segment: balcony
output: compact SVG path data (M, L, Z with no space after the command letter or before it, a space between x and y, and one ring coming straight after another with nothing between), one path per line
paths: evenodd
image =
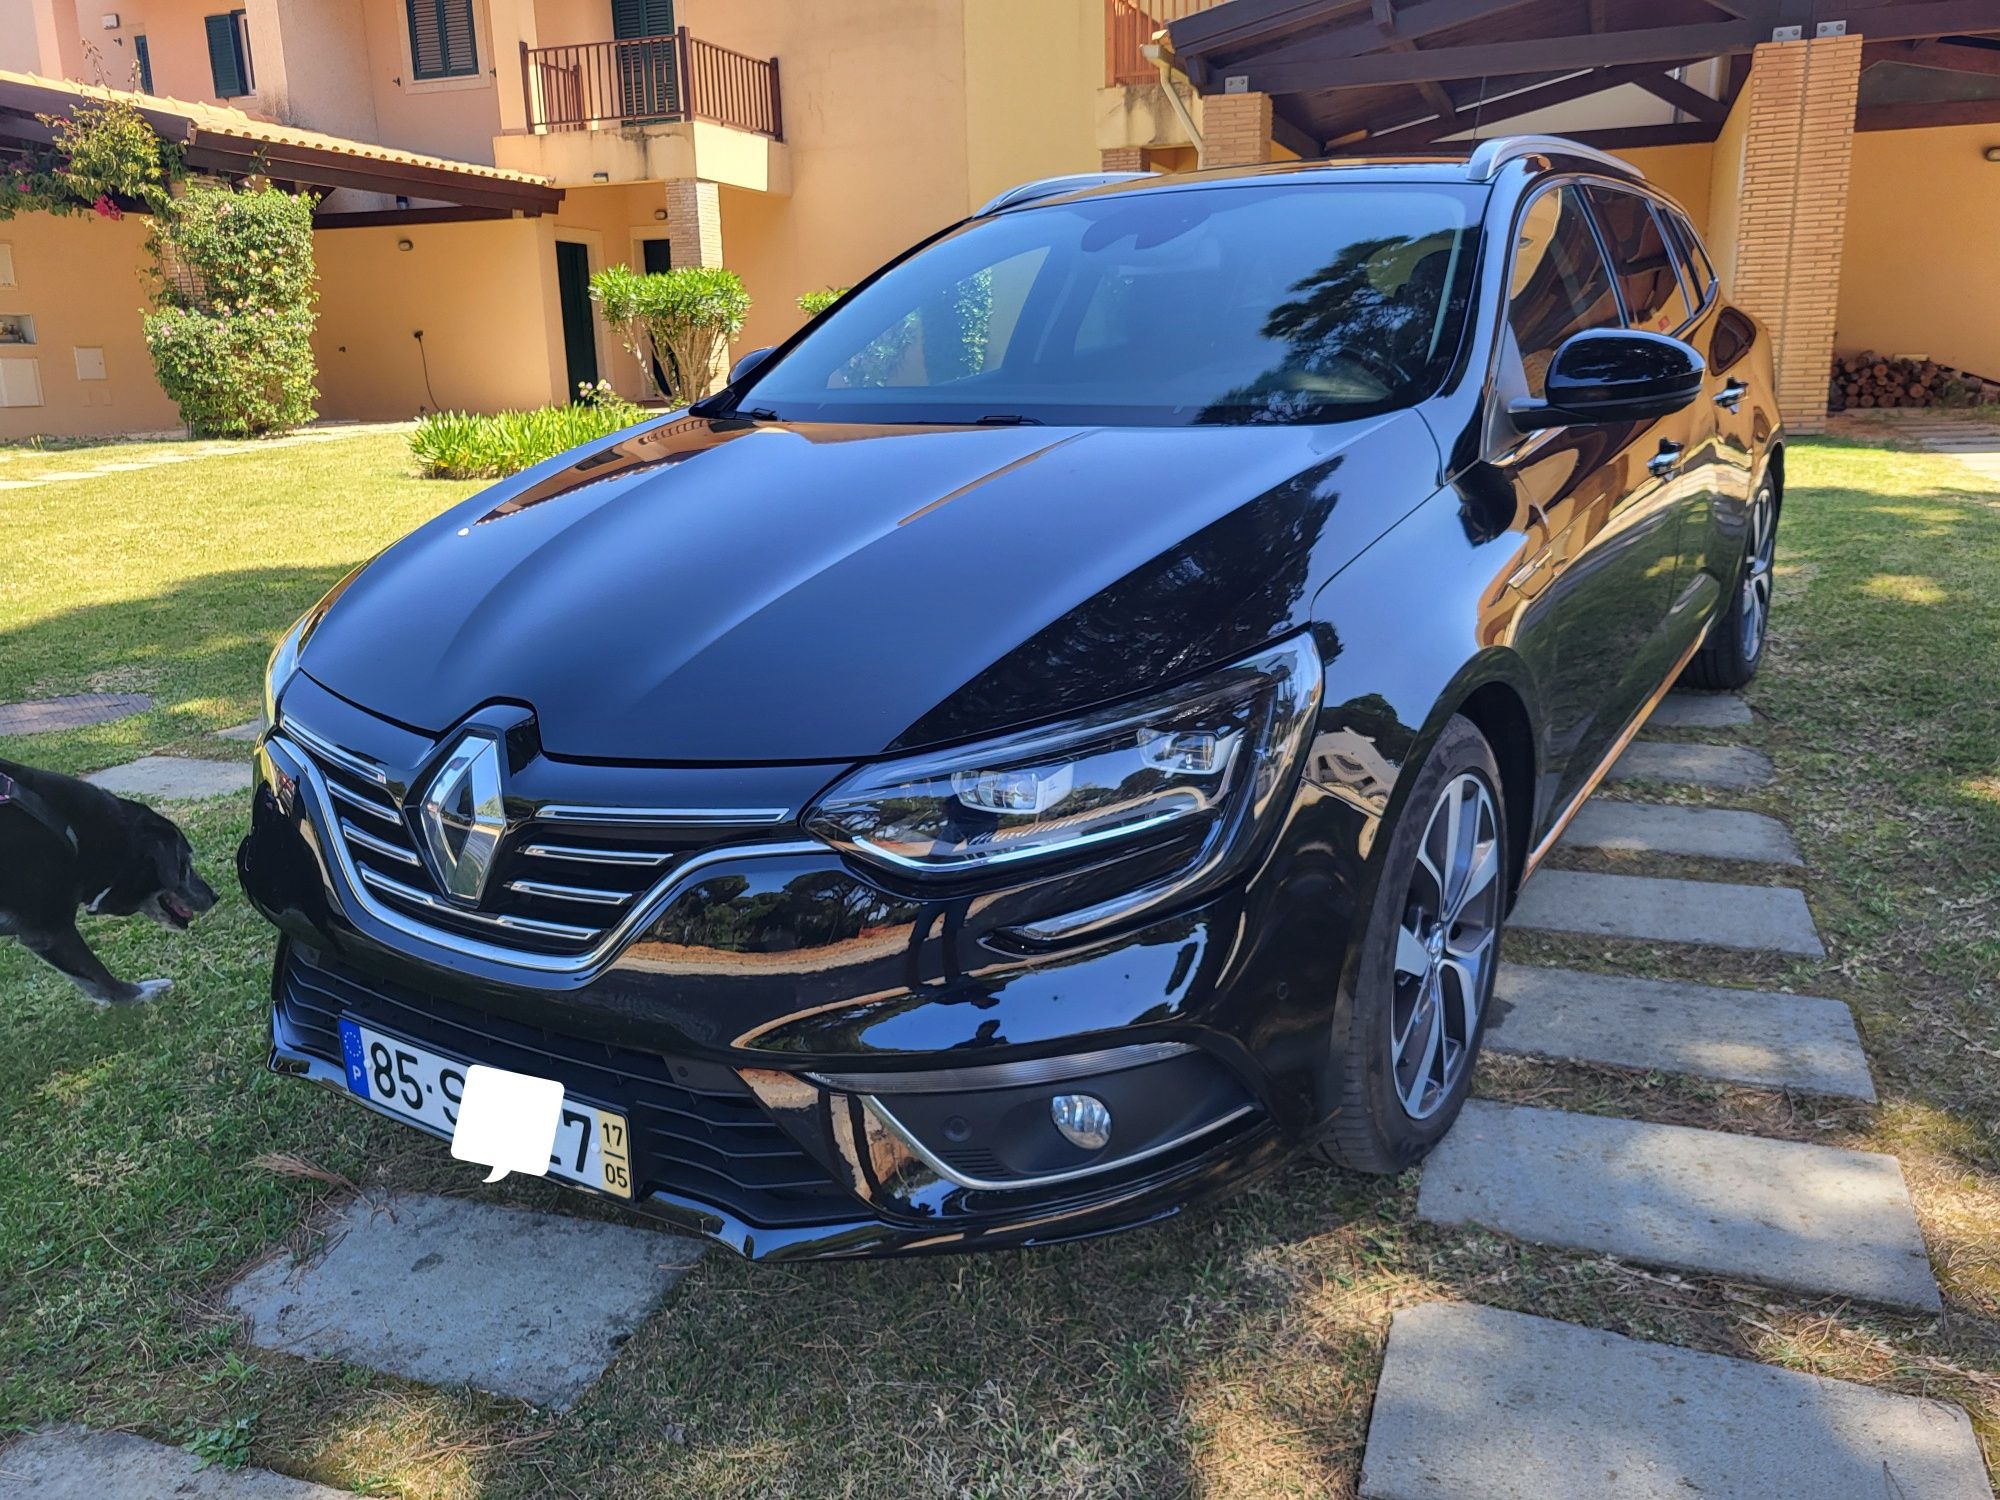
M559 184L619 183L697 177L758 191L789 192L778 59L755 57L698 39L683 27L672 34L520 49L525 128L495 138L496 162L556 179Z
M521 49L529 127L536 131L561 131L607 125L634 126L703 120L783 140L778 60L757 58L696 39L683 27L674 34L562 46Z
M1169 23L1213 7L1222 0L1105 0L1106 30L1106 87L1128 87L1157 84L1160 78L1154 65L1143 55L1142 48L1151 42L1153 35Z

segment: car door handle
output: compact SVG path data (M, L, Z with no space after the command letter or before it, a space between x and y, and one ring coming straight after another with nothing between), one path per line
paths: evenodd
M1684 448L1682 444L1668 440L1662 440L1659 451L1647 461L1648 471L1657 476L1665 476L1672 473L1679 465L1684 453Z
M1731 378L1713 398L1716 405L1729 408L1732 412L1736 410L1747 393L1747 385L1739 379Z

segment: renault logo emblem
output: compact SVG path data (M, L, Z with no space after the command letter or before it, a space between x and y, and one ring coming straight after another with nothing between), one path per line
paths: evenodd
M483 734L469 734L460 740L432 781L419 809L420 827L434 876L446 896L476 906L482 894L508 823L504 811L501 749L497 741Z

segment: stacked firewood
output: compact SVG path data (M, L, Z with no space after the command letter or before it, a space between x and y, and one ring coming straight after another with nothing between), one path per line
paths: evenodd
M1870 351L1834 356L1830 392L1830 409L1907 408L1937 406L1960 407L2000 401L2000 382L1928 359L1889 356Z

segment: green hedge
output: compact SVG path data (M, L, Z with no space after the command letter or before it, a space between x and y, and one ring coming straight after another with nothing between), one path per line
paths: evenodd
M639 406L616 401L487 414L448 412L425 414L409 440L421 476L429 478L498 478L521 471L545 459L636 424L649 415Z

